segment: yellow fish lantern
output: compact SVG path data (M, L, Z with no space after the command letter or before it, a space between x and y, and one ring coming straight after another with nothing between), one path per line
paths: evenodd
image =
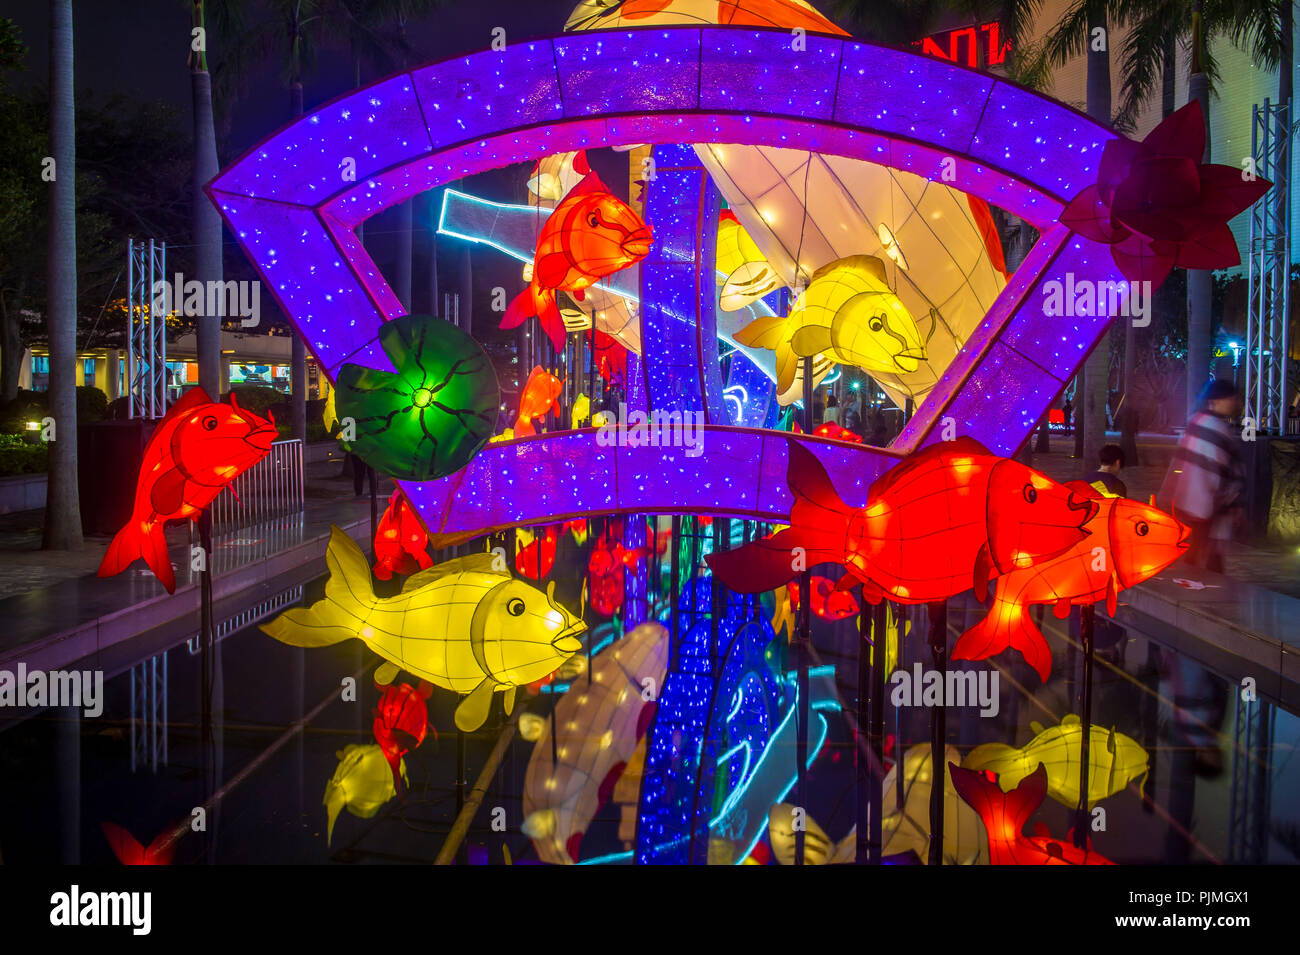
M804 865L844 864L853 862L856 855L856 827L850 830L849 834L838 842L833 843L824 831L807 813L787 803L777 803L769 810L768 835L773 854L780 865L794 865L796 853L795 836L796 822L805 830Z
M884 842L883 855L888 856L912 850L924 864L928 858L930 838L930 796L933 783L931 752L929 745L917 745L906 750L902 762L903 783L901 807L898 800L898 764L891 768L883 781L882 827ZM978 814L960 798L952 784L951 772L945 772L943 864L988 864L987 839L984 826ZM960 760L960 752L953 746L946 746L944 764Z
M571 412L571 424L573 429L578 429L582 427L584 422L590 417L590 400L587 395L580 393L575 400Z
M1079 802L1082 726L1078 716L1071 714L1064 717L1060 724L1046 729L1036 722L1030 723L1035 736L1022 748L994 743L981 745L972 750L961 763L962 768L993 771L998 777L998 784L1004 792L1009 792L1035 771L1040 763L1046 767L1049 796L1068 807L1075 808ZM1123 790L1129 783L1147 775L1149 754L1133 739L1114 730L1092 725L1090 729L1088 803L1089 810L1099 801Z
M323 598L308 608L292 608L260 628L285 644L306 647L328 646L356 636L387 661L375 672L376 683L391 683L400 669L465 697L455 712L456 727L467 732L480 728L488 717L493 693L504 692L506 713L512 710L517 687L543 679L581 649L585 623L553 600L553 582L545 594L501 570L491 552L448 561L413 574L396 597L375 596L368 562L359 547L340 529L333 526L326 556L330 573Z
M733 335L738 344L772 349L776 354L779 392L785 393L792 387L802 357L820 358L833 363L851 365L869 372L901 374L915 371L927 355L915 319L889 286L882 262L874 256L856 255L834 261L816 271L807 289L796 299L788 316L762 317Z
M323 801L328 816L327 845L332 841L332 832L340 812L345 808L353 815L362 818L372 818L396 793L393 772L381 747L377 744L360 745L354 743L335 753L340 763L327 784ZM400 769L403 780L407 781L405 762L401 760Z
M776 272L730 210L723 210L719 219L717 240L716 269L723 277L723 285L720 293L719 304L724 311L738 311L774 291L782 284Z

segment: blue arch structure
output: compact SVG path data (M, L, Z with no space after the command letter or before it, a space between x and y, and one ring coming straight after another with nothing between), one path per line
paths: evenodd
M816 150L885 164L970 192L1032 223L1042 234L981 325L889 451L804 438L849 502L860 504L871 481L904 454L937 440L945 424L1003 454L1019 446L1107 326L1107 315L1050 320L1042 315L1043 285L1072 275L1100 282L1121 280L1107 251L1056 222L1065 203L1095 179L1102 148L1115 134L1059 103L990 75L843 37L807 35L805 49L794 50L789 31L720 27L678 27L568 34L459 57L397 74L322 106L247 152L206 187L231 229L332 381L345 362L391 369L376 339L380 323L403 314L403 308L356 237L356 227L371 215L452 179L562 151L635 143L727 142ZM403 485L431 532L454 537L596 513L714 513L777 521L788 514L790 499L783 482L788 435L709 424L697 458L683 448L604 447L591 429L492 444L462 471L437 481Z

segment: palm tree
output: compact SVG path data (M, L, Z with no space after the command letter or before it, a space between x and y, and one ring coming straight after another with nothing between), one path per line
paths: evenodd
M203 188L219 171L213 115L212 85L207 63L205 0L191 0L192 28L204 31L204 49L192 50L190 55L194 142L193 213L196 279L203 282L221 282L223 278L222 225L218 210L203 192ZM198 357L199 384L214 400L221 394L221 320L219 315L204 314L197 319L196 338Z
M83 542L79 503L76 404L76 367L77 292L75 190L76 175L72 0L50 0L50 143L55 172L51 186L47 270L47 320L49 351L49 410L57 428L50 443L43 548L59 550L79 549Z

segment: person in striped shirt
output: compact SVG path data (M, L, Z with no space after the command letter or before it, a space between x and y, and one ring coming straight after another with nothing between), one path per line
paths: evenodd
M1216 379L1207 387L1202 408L1193 414L1175 452L1158 497L1158 504L1191 528L1190 544L1186 559L1193 565L1218 573L1223 573L1223 549L1240 520L1245 484L1240 430L1230 422L1243 410L1241 398L1233 382Z

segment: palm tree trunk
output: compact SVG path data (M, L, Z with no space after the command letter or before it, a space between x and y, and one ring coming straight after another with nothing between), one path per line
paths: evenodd
M1211 361L1211 272L1207 270L1187 270L1188 349L1187 374L1187 414L1191 414L1194 410L1201 392L1208 379ZM1206 132L1203 162L1209 162L1211 153L1209 83L1202 64L1203 38L1202 0L1196 0L1193 22L1192 59L1188 88L1189 100L1198 100L1204 117Z
M196 278L203 283L223 281L222 226L219 212L203 191L203 186L219 173L214 123L211 82L204 52L195 52L191 76L194 139L193 218ZM221 354L221 316L204 314L197 319L196 340L200 386L216 401L222 392ZM204 0L194 0L192 22L195 27L204 28Z
M49 410L57 428L50 443L43 548L63 550L80 548L83 542L78 487L76 392L77 265L76 258L75 178L76 174L72 0L50 0L50 152L55 162L55 177L51 186L47 270L47 322L49 349Z
M306 441L306 398L307 388L306 349L304 339L300 333L293 330L291 340L291 437ZM301 117L304 113L303 87L299 77L290 84L290 112L293 119Z
M1097 465L1100 449L1106 441L1106 407L1109 394L1110 364L1109 334L1103 334L1086 361L1082 378L1082 396L1076 396L1075 406L1076 428L1076 455L1081 457L1087 468ZM1111 88L1108 27L1105 9L1100 3L1095 3L1089 13L1089 37L1087 57L1087 113L1096 122L1109 126L1111 119ZM1092 38L1097 28L1107 31L1102 50L1094 49Z

